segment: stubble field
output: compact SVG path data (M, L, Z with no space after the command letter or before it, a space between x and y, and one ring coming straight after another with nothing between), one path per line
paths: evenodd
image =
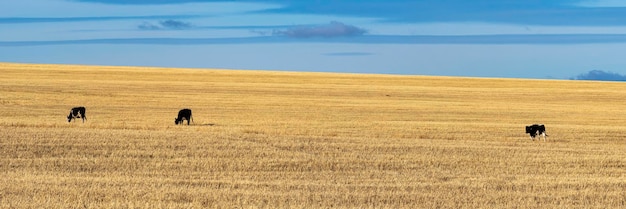
M626 201L626 83L509 79L501 79L251 71L171 69L155 68L20 64L0 63L0 208L531 208L625 208ZM545 123L549 137L547 142L530 140L523 127L533 123ZM192 108L194 121L190 126L173 125L177 112L181 108ZM67 123L66 117L73 106L86 106L87 121Z

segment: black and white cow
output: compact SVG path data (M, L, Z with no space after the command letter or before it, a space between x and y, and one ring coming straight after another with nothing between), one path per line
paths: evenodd
M86 119L86 115L85 114L86 110L85 107L75 107L71 109L69 115L67 116L68 122L71 122L72 119L76 120L76 118L81 118L83 122L83 124Z
M542 124L532 124L534 125L526 126L526 134L527 132L530 136L531 140L534 140L537 135L541 136L539 137L543 136L545 142L546 140L546 135L547 137L545 126Z
M192 111L189 109L182 109L178 112L178 116L179 117L175 118L175 123L177 126L180 122L181 125L183 122L183 120L187 120L187 124L189 125L190 121L193 120L192 115Z

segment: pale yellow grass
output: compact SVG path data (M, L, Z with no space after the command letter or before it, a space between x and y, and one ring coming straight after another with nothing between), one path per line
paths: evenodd
M366 208L626 208L626 83L508 79L497 79L248 71L20 64L0 63L0 208ZM547 142L530 141L523 127L533 123L546 123L549 136ZM190 126L175 126L173 120L180 108L192 108L195 122ZM87 123L67 122L65 118L72 106L87 106Z

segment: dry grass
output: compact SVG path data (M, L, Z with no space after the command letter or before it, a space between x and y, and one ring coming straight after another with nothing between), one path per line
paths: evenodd
M349 208L626 208L626 122L626 83L506 79L479 79L469 78L209 70L18 64L0 63L0 208ZM533 123L545 123L549 133L548 142L530 141L523 127ZM67 123L65 117L72 106L87 106L87 123ZM178 110L187 107L193 110L195 123L190 126L175 126L173 120Z

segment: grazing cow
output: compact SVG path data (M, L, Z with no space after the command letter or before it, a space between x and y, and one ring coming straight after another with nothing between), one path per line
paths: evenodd
M76 120L76 118L82 118L83 124L86 119L86 115L85 114L86 110L85 107L75 107L71 109L69 115L67 116L68 122L71 122L72 119Z
M189 109L182 109L178 112L178 116L179 117L175 118L175 123L177 126L180 122L181 125L183 122L183 120L187 120L188 126L191 120L192 122L192 111Z
M545 142L546 140L546 135L547 137L545 126L542 124L532 124L534 125L526 126L526 133L530 134L531 141L532 139L533 141L538 134L540 137L543 136Z

